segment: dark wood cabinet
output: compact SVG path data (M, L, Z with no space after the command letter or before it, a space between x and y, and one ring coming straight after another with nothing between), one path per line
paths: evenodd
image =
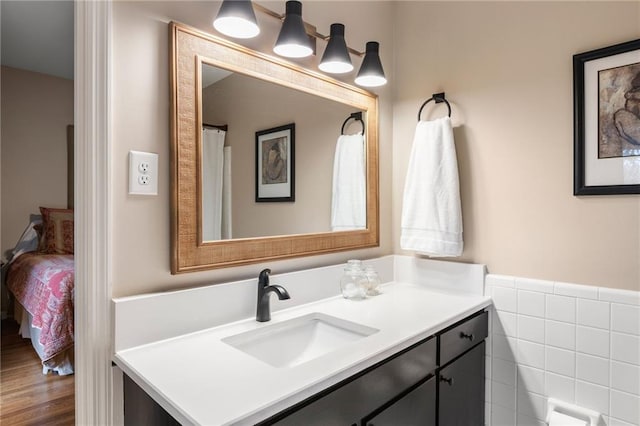
M286 410L259 424L264 425L293 426L342 426L355 424L360 425L363 418L398 397L397 396L436 372L437 340L431 337L377 364Z
M488 332L488 312L480 311L430 337L263 421L258 425L297 426L457 426L482 425L484 421L485 365L485 340ZM176 425L179 424L129 378L125 376L125 425Z
M485 365L484 361L485 339L488 333L488 312L480 311L430 337L397 355L306 400L264 421L259 425L295 426L304 424L310 426L347 426L351 425L374 426L457 426L482 425L484 420Z
M124 404L124 426L141 426L145 425L162 426L181 426L178 422L158 404L142 389L128 376L125 373L123 382Z
M485 342L483 341L441 369L438 374L439 397L438 404L438 420L440 425L455 426L482 425L484 421L484 415L485 363L484 359L485 353Z

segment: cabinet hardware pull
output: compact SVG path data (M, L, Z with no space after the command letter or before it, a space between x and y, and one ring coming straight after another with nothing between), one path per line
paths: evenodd
M460 332L459 337L464 339L468 339L473 342L474 336L471 332L471 334L467 334L463 332Z
M453 384L453 379L452 377L448 378L446 378L443 376L441 376L440 379L441 382L445 382L450 386L454 385Z

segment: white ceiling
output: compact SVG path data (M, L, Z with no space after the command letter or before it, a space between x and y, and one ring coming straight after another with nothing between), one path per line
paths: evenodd
M74 10L73 1L41 1L19 0L0 0L1 24L1 65L52 75L73 80L74 56Z

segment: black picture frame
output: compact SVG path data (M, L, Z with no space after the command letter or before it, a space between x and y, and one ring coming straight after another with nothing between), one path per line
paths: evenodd
M256 144L255 149L255 202L295 202L295 122L284 125L256 132L255 140Z
M635 145L623 126L636 121L623 121L622 117L640 121L640 96L636 102L635 96L640 94L640 86L636 88L636 83L640 84L640 71L633 77L640 67L640 39L573 55L574 107L574 195L601 195L640 194L640 180L636 182L637 177L636 172L640 176L640 144ZM616 150L620 143L620 156L609 153L602 154L606 150ZM632 170L630 182L625 184L626 170ZM625 109L624 113L617 115L620 109ZM620 141L614 141L615 137L619 137ZM638 129L631 132L634 136Z

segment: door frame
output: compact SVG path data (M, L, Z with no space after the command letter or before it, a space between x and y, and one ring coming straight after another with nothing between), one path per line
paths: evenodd
M76 0L74 11L74 63L75 191L75 420L77 425L110 425L122 423L112 391L119 386L111 364L113 348L111 302L112 293L111 278L111 130L110 96L111 78L111 46L112 0Z

